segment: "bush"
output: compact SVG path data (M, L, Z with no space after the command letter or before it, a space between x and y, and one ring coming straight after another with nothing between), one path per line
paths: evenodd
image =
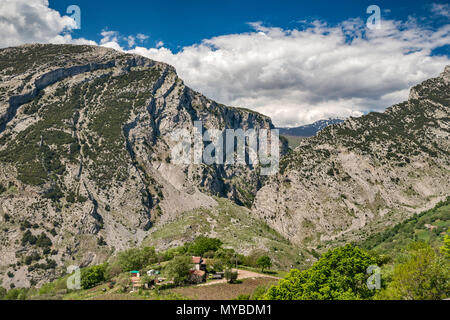
M137 248L133 248L120 253L117 260L118 266L119 264L123 272L127 272L135 270L139 270L149 264L155 263L157 261L157 257L156 252L154 247L146 247L141 249Z
M392 279L387 288L378 294L375 298L382 299L405 300L440 300L449 297L450 289L450 265L444 258L439 256L428 244L422 243L413 243L410 248L409 255L407 261L394 267Z
M324 254L322 258L309 269L304 271L294 269L283 279L279 281L278 285L271 287L264 298L272 300L338 300L371 299L375 293L374 290L370 290L367 286L366 282L369 276L366 272L368 267L376 263L375 258L365 251L349 244L349 245L331 250Z
M224 273L225 278L228 282L229 283L233 283L237 280L238 276L238 272L236 271L230 270L232 269L229 269L225 270L225 275Z
M251 298L251 300L262 300L267 291L269 287L270 286L264 285L259 285L253 292Z
M28 292L29 289L21 288L14 288L6 292L3 298L5 300L26 300Z
M190 244L186 244L188 253L197 256L202 256L207 252L213 251L214 252L218 250L221 246L222 245L222 241L218 239L205 237L201 236L197 238L191 243Z
M256 262L257 266L260 267L262 272L264 272L264 269L267 269L271 267L272 265L272 263L270 257L266 256L262 256L258 258Z
M23 246L27 244L28 243L32 245L36 244L37 240L37 238L33 235L32 234L30 230L27 230L24 234L21 241L22 245Z
M108 265L108 266L106 269L105 275L107 279L111 279L121 274L122 270L122 267L116 262L113 263Z
M208 269L210 269L210 271L218 272L222 272L225 268L225 266L224 262L220 259L209 259L208 262Z
M43 248L47 247L51 247L52 246L52 242L48 236L44 233L42 233L37 237L36 241L36 245L39 247Z
M192 262L192 258L188 256L177 256L166 265L165 270L168 276L173 280L175 284L179 285L187 282L190 274L190 270L193 266Z
M0 195L7 190L0 182Z
M103 265L99 265L88 268L82 270L81 275L81 287L84 289L88 289L93 287L105 281L106 279L105 273L107 266L106 264L101 264Z
M222 261L223 265L229 268L233 267L237 264L241 264L242 262L245 258L243 255L238 254L232 249L227 249L221 248L217 250L215 255L215 259L218 259Z
M6 297L7 292L8 291L4 288L0 286L0 300L4 299L5 295Z

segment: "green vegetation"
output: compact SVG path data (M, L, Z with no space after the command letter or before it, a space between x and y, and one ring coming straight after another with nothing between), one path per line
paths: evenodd
M440 249L441 253L448 258L450 258L450 229L449 229L446 234L444 240L444 244Z
M237 266L243 266L248 261L254 260L237 253L232 249L223 248L220 240L214 238L198 237L185 245L158 252L152 247L134 248L119 252L117 256L107 263L83 268L81 272L81 290L68 290L66 281L70 275L46 284L39 289L31 288L23 291L19 290L12 291L0 290L3 297L15 299L19 297L25 299L86 299L93 291L100 295L110 291L116 294L129 294L131 287L130 271L135 270L141 272L141 284L147 284L148 290L140 290L136 297L153 299L180 298L180 296L167 291L175 287L184 286L197 283L197 279L190 274L193 269L192 255L197 253L207 258L207 271L211 274L224 271L225 278L231 283L241 283L237 279L237 272L231 269ZM46 270L57 266L53 260L47 259L45 263L31 265L34 261L38 261L42 258L38 253L34 253L24 258L24 263L28 265L31 270L38 268ZM46 237L37 237L26 231L25 241L29 244L29 239L36 244L39 240ZM160 283L155 287L155 280L161 277L170 281ZM39 241L46 244L46 240ZM153 273L147 274L150 269ZM11 271L10 276L15 277ZM103 288L100 293L98 288Z
M149 264L156 263L157 259L155 248L151 247L145 247L141 249L139 248L133 248L119 253L116 263L120 268L122 272L127 272L135 270L140 270Z
M258 258L256 262L257 266L260 267L262 272L264 272L264 269L267 269L271 267L272 265L272 263L270 257L266 256L262 256Z
M347 244L346 246L329 251L323 255L321 259L309 269L304 271L292 270L285 279L281 280L278 285L270 288L265 297L266 299L277 300L329 300L368 299L372 298L375 292L369 289L366 284L368 277L366 271L369 266L377 263L376 259L364 250Z
M193 242L187 244L186 247L186 252L195 256L203 256L206 252L217 251L222 245L222 241L218 239L214 238L210 238L202 236L196 238Z
M232 269L227 269L224 274L225 278L226 279L228 283L235 283L237 280L238 276L238 272L236 271L230 270Z
M279 284L268 289L259 289L265 293L258 292L258 298L273 299L380 299L413 300L434 299L438 300L450 297L450 261L449 257L450 235L440 231L447 226L450 215L449 198L432 209L417 215L383 232L374 235L359 244L362 248L351 245L331 250L322 256L320 260L309 269L304 271L292 270ZM365 286L368 276L365 269L370 265L380 266L381 288L377 290L370 290ZM426 231L429 236L423 236Z
M98 265L83 269L82 273L81 274L81 287L84 289L89 289L105 281L107 277L106 272L107 264L102 264L104 265Z
M298 268L306 268L311 264L305 260L312 257L310 253L295 246L261 220L253 218L247 209L237 205L226 199L220 198L214 198L219 203L215 209L199 209L183 213L178 219L167 224L162 227L155 226L152 233L143 241L143 246L156 246L160 243L174 243L185 242L194 237L206 236L214 232L214 236L222 241L222 248L231 248L239 252L245 251L250 252L245 259L245 264L252 267L257 267L256 260L260 255L266 255L270 257L275 269L288 270L292 265Z
M422 243L412 243L410 247L406 261L394 266L392 278L385 289L378 293L376 299L413 300L439 300L450 297L450 264L447 258L446 262L444 257L438 255L428 244Z
M167 275L173 280L176 285L180 285L186 283L189 278L190 270L193 266L192 262L192 258L189 256L177 256L166 265Z
M0 182L0 195L6 191L7 190L6 187L4 187Z
M398 254L398 251L406 247L411 243L417 241L423 241L429 243L432 247L437 248L443 241L445 231L450 227L450 196L446 200L439 203L432 209L416 215L398 224L391 228L379 233L370 236L360 244L363 248L381 253L388 253L392 255Z

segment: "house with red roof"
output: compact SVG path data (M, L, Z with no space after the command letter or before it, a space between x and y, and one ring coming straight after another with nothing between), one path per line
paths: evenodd
M192 262L194 265L193 269L190 272L190 281L194 283L201 283L206 281L207 273L206 264L206 260L201 257L194 256L193 258L192 256Z

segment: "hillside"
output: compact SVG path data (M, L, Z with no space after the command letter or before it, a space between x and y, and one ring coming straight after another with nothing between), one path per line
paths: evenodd
M409 100L390 107L383 113L373 113L357 118L351 118L342 123L325 128L314 137L303 139L298 147L283 158L280 164L280 173L269 180L257 194L252 210L254 215L263 219L273 228L296 244L314 248L322 248L341 245L350 241L356 241L383 230L418 213L431 208L450 194L450 139L450 65L439 77L425 81L411 89Z
M263 222L252 217L249 209L237 205L226 199L217 198L218 206L211 209L198 209L184 213L174 221L162 226L157 226L151 230L147 238L143 241L143 245L154 246L159 250L165 250L192 241L199 236L207 236L213 238L218 238L222 240L225 248L231 248L244 255L257 257L263 254L269 255L274 262L274 268L288 270L292 266L303 269L311 264L316 259L311 253L292 244Z
M163 225L183 212L200 208L212 208L218 204L211 195L227 197L239 204L251 205L255 194L262 182L257 170L248 166L214 166L182 164L177 165L170 162L171 152L177 142L171 138L175 129L193 130L193 121L201 120L205 129L274 128L269 118L250 111L221 105L186 87L171 66L136 55L126 54L110 49L94 46L52 45L25 45L0 50L0 228L0 270L4 285L28 286L32 282L41 282L65 272L65 266L71 264L88 265L101 262L117 250L139 245L153 225Z
M450 93L450 66L439 76L412 88L409 100L391 107L383 113L372 113L324 128L316 136L300 140L297 148L281 158L279 174L269 177L259 175L260 167L247 165L233 166L171 163L170 156L177 142L173 141L172 134L176 129L193 131L194 121L201 120L205 129L219 128L222 135L226 129L270 129L274 127L269 117L241 108L228 107L211 100L185 86L173 67L135 55L125 54L103 47L60 45L26 45L0 50L0 229L0 278L4 287L38 285L63 275L69 265L88 266L101 263L125 249L149 244L161 249L179 245L200 235L220 238L225 245L245 254L265 252L272 257L278 268L307 267L318 255L317 251L364 239L434 206L449 195L450 185L449 129ZM286 141L282 139L281 152L286 150Z
M407 248L408 244L417 241L429 243L433 248L438 249L442 246L445 234L450 227L450 196L444 201L440 202L437 206L432 209L428 210L406 220L388 229L370 236L359 244L362 248L375 251L384 254L394 255L403 249Z

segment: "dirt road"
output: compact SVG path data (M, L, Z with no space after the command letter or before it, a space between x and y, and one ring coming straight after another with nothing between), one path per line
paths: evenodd
M250 271L247 270L237 269L238 272L238 280L252 278L252 279L261 278L267 278L280 279L280 278L273 276ZM221 279L217 280L213 280L199 285L197 286L205 286L212 285L220 283L225 283L228 281L225 279ZM233 269L233 271L236 271L236 269Z

